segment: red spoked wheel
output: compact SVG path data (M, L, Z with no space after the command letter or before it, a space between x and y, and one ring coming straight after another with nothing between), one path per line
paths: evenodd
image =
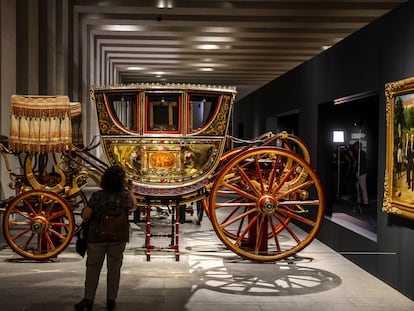
M39 190L32 190L20 194L11 201L5 211L3 221L3 230L5 238L9 246L18 254L28 259L39 260L46 260L50 258L55 257L67 247L73 237L74 231L74 217L71 208L65 200L56 193Z
M212 186L209 199L209 217L218 236L228 248L242 257L255 261L268 262L279 260L295 254L308 245L315 237L323 221L324 207L324 196L322 187L318 177L308 162L301 157L287 150L275 147L257 147L236 155L222 170L218 175Z

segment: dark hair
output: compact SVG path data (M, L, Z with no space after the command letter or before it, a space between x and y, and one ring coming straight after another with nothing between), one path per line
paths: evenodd
M101 188L110 192L121 191L124 187L125 173L124 169L120 166L119 165L116 165L109 167L104 173L101 180Z

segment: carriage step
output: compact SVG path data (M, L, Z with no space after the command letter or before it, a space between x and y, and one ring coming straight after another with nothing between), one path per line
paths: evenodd
M150 252L153 251L171 251L172 255L174 256L176 261L179 261L180 255L179 253L179 249L178 245L161 246L147 245L145 246L146 250L146 260L149 261L150 261L152 253Z
M148 245L146 248L151 250L166 251L173 251L177 249L177 246L173 245L159 246L152 245Z
M171 237L174 236L170 233L151 233L150 236L153 237Z

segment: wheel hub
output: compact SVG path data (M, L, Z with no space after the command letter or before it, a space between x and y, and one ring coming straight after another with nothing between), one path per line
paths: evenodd
M270 215L274 213L277 208L277 203L272 196L269 195L265 195L258 200L257 205L259 212L266 215Z
M32 232L36 234L40 234L44 232L46 228L47 224L47 222L45 218L40 216L35 216L37 217L34 217L30 224L31 230Z
M309 195L308 191L304 190L301 190L299 193L299 197L301 200L305 200L308 199Z

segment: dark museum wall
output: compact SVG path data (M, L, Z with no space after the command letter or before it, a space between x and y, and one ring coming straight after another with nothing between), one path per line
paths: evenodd
M298 134L308 145L311 151L313 166L318 172L327 194L326 200L327 216L330 212L332 203L331 166L332 141L329 120L333 119L339 122L348 118L345 112L332 108L334 100L349 97L355 99L350 107L355 121L365 123L371 151L368 155L371 195L376 196L377 214L377 241L370 240L330 221L327 217L317 238L323 242L395 288L414 300L414 246L414 226L410 221L386 214L381 211L383 198L385 159L386 117L384 87L386 83L414 76L414 21L412 17L414 10L414 2L409 2L348 37L329 49L259 89L255 92L236 103L234 121L235 125L243 124L245 138L254 137L266 131L264 119L291 111L298 111Z

